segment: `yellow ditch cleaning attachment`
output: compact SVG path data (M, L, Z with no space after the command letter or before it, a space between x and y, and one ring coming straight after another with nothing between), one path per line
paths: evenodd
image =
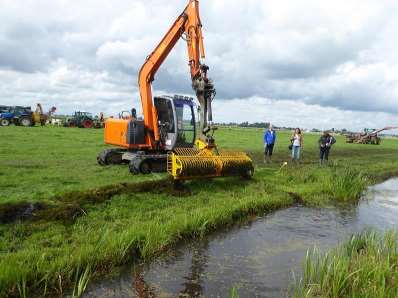
M168 154L167 166L167 170L174 180L188 180L202 178L207 178L233 176L241 176L245 178L251 178L254 172L253 164L251 159L245 152L233 151L219 151L216 146L209 146L199 140L196 143L196 148L176 148Z

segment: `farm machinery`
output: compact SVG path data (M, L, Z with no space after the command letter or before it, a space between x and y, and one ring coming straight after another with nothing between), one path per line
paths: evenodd
M67 127L91 128L103 128L104 126L104 118L103 113L100 113L100 117L96 116L95 117L90 113L86 112L76 111L73 115L72 117L66 119L64 126Z
M14 117L12 112L11 111L11 107L5 106L0 106L0 125L3 126L7 126L11 124L12 122Z
M7 126L11 124L14 124L18 126L24 126L26 127L33 126L37 123L41 124L42 126L46 124L47 121L55 111L57 109L53 106L48 113L44 113L41 104L37 104L37 109L33 112L30 107L16 106L0 106L0 122L1 126Z
M134 174L148 174L152 172L168 172L175 181L212 177L239 176L250 178L253 174L254 170L252 161L245 152L219 150L213 136L217 128L212 125L212 102L216 94L213 82L207 75L209 67L201 62L205 56L198 0L190 0L183 12L176 20L159 44L147 58L139 73L139 86L142 108L144 116L143 121L136 117L134 108L130 116L119 119L110 118L105 123L104 137L105 143L117 146L119 148L105 150L98 155L97 160L100 165L128 163L130 172ZM181 37L187 42L189 65L193 89L199 103L199 125L197 125L195 114L196 101L192 98L178 95L153 97L151 84L158 70Z
M379 133L383 131L395 129L398 129L398 127L384 127L384 128L377 130L372 130L366 129L365 128L364 133L355 133L347 134L346 137L346 143L367 144L380 145L381 143L381 138L379 137Z
M32 126L34 122L33 121L33 113L31 109L31 107L15 106L3 106L2 109L0 116L0 122L2 126L8 126L11 124L26 126Z
M42 127L43 126L49 121L51 121L51 117L52 117L56 110L56 107L53 106L48 112L49 113L45 113L44 114L43 109L40 103L38 103L35 111L32 116L33 123L40 123Z

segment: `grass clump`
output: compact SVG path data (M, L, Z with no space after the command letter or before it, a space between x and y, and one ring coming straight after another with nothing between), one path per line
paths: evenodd
M366 188L368 184L367 178L362 172L356 171L350 168L342 167L344 168L332 167L330 175L326 176L324 183L326 189L330 194L336 201L343 201L356 200Z
M398 236L396 232L390 231L383 234L373 231L366 231L358 235L354 235L345 243L339 247L325 254L321 254L315 248L313 252L308 252L303 267L303 277L296 285L294 292L295 297L322 297L339 298L337 297L367 298L380 297L393 298L397 297L398 291Z
M285 188L288 192L298 196L305 205L314 206L324 205L331 202L356 202L362 193L370 183L369 179L364 175L362 170L345 166L333 165L326 167L320 167L312 165L304 165L300 167L288 169L278 174L280 182L284 182Z

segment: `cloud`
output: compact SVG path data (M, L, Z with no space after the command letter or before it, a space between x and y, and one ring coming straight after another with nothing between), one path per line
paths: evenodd
M324 130L333 128L340 129L344 128L354 130L361 131L365 128L378 128L385 127L387 123L398 124L398 116L382 112L371 112L345 111L332 107L324 107L314 104L313 105L291 100L284 100L282 101L259 97L253 97L246 99L234 99L226 101L216 101L214 107L214 117L221 122L230 122L228 121L241 122L247 121L254 122L270 122L277 126L298 127L309 129L316 128ZM246 115L250 115L249 120Z
M210 74L216 83L217 93L216 103L219 118L228 121L238 117L241 121L266 118L269 113L255 106L273 106L273 113L279 113L281 122L292 123L298 109L307 115L297 119L307 126L316 123L321 127L326 120L334 124L337 118L343 124L357 128L387 125L396 120L391 113L398 113L398 64L396 30L398 23L394 13L398 7L398 3L392 0L374 1L370 0L326 1L305 0L298 2L284 0L276 1L232 0L200 0L207 58L206 62L210 67ZM45 104L58 106L61 113L69 113L76 109L85 109L95 112L103 111L114 114L133 105L139 106L137 78L141 65L186 4L187 0L141 0L93 1L32 0L20 1L2 0L0 12L0 94L3 104L33 105L39 100ZM169 93L192 94L184 40L180 41L157 74L153 86L156 94Z

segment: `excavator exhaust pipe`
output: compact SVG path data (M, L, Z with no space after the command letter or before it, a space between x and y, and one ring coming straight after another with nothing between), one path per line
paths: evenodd
M254 172L253 162L245 152L233 151L218 151L216 147L211 148L207 147L202 149L194 148L178 148L168 154L167 170L174 180L190 180L204 178L224 177L233 176L241 176L250 180Z

